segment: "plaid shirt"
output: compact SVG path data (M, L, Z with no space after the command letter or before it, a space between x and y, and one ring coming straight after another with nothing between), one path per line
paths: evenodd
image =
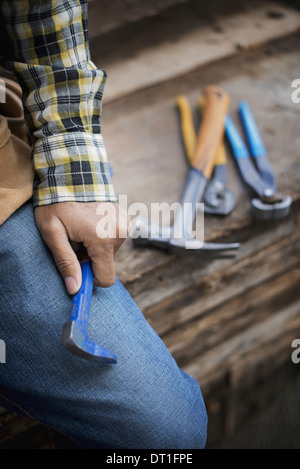
M73 201L80 202L103 201L116 201L110 175L106 152L101 132L100 118L102 96L106 78L106 71L96 68L90 58L87 29L87 0L0 0L0 11L4 18L7 33L12 43L11 56L5 58L4 66L14 72L23 90L23 102L25 119L33 139L33 162L35 174L33 192L33 206L47 205L52 203Z

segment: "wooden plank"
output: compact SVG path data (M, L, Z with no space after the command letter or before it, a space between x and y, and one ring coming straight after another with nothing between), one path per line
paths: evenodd
M230 282L230 275L234 276L235 288L239 293L239 274L247 269L255 268L262 260L265 250L273 257L280 256L280 252L276 254L276 245L282 243L288 250L292 249L284 239L289 238L297 243L298 239L294 233L295 223L286 219L286 223L278 225L276 231L270 227L263 232L257 231L253 228L247 239L240 233L238 239L243 243L236 259L226 260L200 259L197 264L194 259L184 258L186 259L172 257L166 260L165 264L157 267L148 280L148 289L143 288L143 283L134 281L126 283L139 303L147 313L150 319L154 318L158 307L163 309L169 304L172 309L174 304L183 296L188 297L194 291L196 295L202 295L207 291L207 295L214 305L219 297L218 290L222 281ZM260 270L258 274L261 282L268 272ZM188 307L186 319L192 317L193 311ZM249 282L255 282L259 278L253 278ZM243 283L240 287L244 291L246 287ZM219 285L212 290L214 283ZM153 298L153 289L155 289L155 297ZM255 246L252 244L255 237ZM187 289L190 284L194 286ZM186 298L188 304L192 303ZM209 307L206 303L203 307Z
M3 412L1 416L0 447L5 444L6 441L13 439L17 435L19 435L34 427L38 425L36 421L13 413L7 412Z
M214 309L232 299L246 295L248 291L263 284L268 281L272 281L275 275L291 270L298 262L300 252L299 231L298 231L278 242L273 238L269 245L265 245L263 249L253 252L251 256L243 256L230 265L205 275L197 269L198 276L194 278L194 283L188 287L183 274L176 280L177 269L171 277L178 291L167 294L169 288L165 286L165 298L158 302L160 295L155 295L152 306L143 309L148 320L158 333L165 336L171 330L177 327L181 327L186 323L196 318L201 318L205 313ZM154 278L150 291L156 291ZM183 288L179 286L182 279L182 284Z
M195 3L187 4L182 15L172 21L169 17L164 17L160 25L155 22L152 28L141 25L141 30L132 30L120 37L118 42L113 42L111 48L109 38L104 38L102 48L100 40L90 42L93 61L98 67L106 69L109 78L107 82L104 97L105 103L127 95L188 73L197 68L230 56L246 49L259 46L269 41L296 32L300 26L300 12L287 5L275 2L247 2L242 1L242 11L233 12L229 15L219 13L216 8L214 18L201 17L201 10L195 12ZM278 16L270 15L272 11L278 12Z
M249 376L244 374L242 387L233 388L231 376L226 383L222 383L206 397L206 405L209 419L207 448L233 448L237 449L256 448L278 448L282 444L290 447L297 441L295 448L299 446L299 419L296 412L299 394L299 377L297 366L291 363L289 352L283 342L279 341L264 350L260 355L257 369L253 370L249 366ZM274 352L278 352L278 361L282 361L282 365L274 369L271 364L274 359ZM274 403L278 412L274 412Z
M88 0L89 14L89 37L92 38L96 37L121 26L140 20L143 18L150 17L171 6L173 6L179 3L183 3L190 0L144 0L141 2L138 0Z
M287 334L283 332L274 340L270 341L270 343L264 346L263 349L259 348L251 351L245 356L241 362L236 362L230 370L230 378L229 382L231 390L238 389L240 390L245 389L257 380L267 380L271 373L288 363L292 365L291 358L292 349L291 346L292 341L299 332L299 322L297 317L291 324Z
M200 383L205 393L208 393L215 381L220 380L222 376L228 375L235 364L241 363L245 362L245 358L255 351L259 351L263 352L266 347L276 343L279 337L285 337L285 350L291 353L291 344L295 337L300 334L300 320L299 313L300 301L296 301L270 318L253 326L242 333L229 340L224 342L207 353L203 354L199 357L191 362L184 368L186 372L195 377ZM248 368L244 368L245 376ZM274 353L277 353L276 348Z
M245 332L249 328L266 320L292 302L300 299L300 293L299 289L300 279L300 264L298 268L294 270L269 281L255 288L250 288L242 295L240 295L230 301L226 301L217 308L194 320L186 323L163 336L163 340L180 366L182 366L197 357L216 347L230 338Z
M238 101L246 97L252 107L278 181L278 190L293 194L295 211L299 211L296 203L300 196L298 159L300 144L300 137L298 129L298 107L291 102L291 83L298 72L297 68L299 36L271 45L260 51L251 51L239 57L209 67L177 81L105 107L102 120L104 138L110 158L114 165L114 184L118 194L128 194L128 203L144 202L148 208L152 202L172 202L179 201L188 170L181 144L174 98L178 92L184 92L196 104L201 88L218 77L217 83L225 88L232 97L231 113L234 120ZM182 280L182 290L199 279L236 261L200 262L196 260L181 260L155 250L145 249L134 250L129 238L117 255L117 273L142 308L146 308L174 294ZM238 201L235 211L224 220L205 217L205 240L228 239L241 242L249 257L252 251L262 249L273 240L289 236L295 224L292 217L276 224L276 229L267 224L263 225L255 222L249 213L250 199L228 152L228 184L235 193ZM186 265L186 271L173 285L176 270L183 271ZM251 244L250 240L255 234L255 242ZM163 282L159 280L161 272Z

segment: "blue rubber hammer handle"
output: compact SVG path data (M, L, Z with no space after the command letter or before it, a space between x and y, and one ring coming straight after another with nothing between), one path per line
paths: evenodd
M81 266L82 274L82 282L81 287L77 294L73 298L73 304L70 321L69 321L64 325L63 334L63 344L73 353L87 360L92 361L109 364L117 363L116 356L112 352L104 347L93 342L87 336L89 313L92 297L94 277L90 261L87 260L82 262Z
M253 115L247 102L242 100L239 105L239 111L247 137L252 156L256 158L263 157L267 155L267 153L259 132L255 121Z
M76 321L82 331L87 331L89 315L89 311L91 302L93 288L93 284L94 278L92 269L91 264L89 260L82 262L81 266L82 274L82 282L81 287L77 294L73 298L73 303L71 317L70 319Z

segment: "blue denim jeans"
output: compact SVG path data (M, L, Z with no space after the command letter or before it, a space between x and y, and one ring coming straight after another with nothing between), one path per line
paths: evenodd
M6 342L6 363L0 363L0 405L32 417L66 435L84 448L133 449L202 449L206 442L207 415L199 383L180 369L162 341L150 326L134 301L118 279L112 287L106 289L94 288L89 324L89 338L116 353L118 361L116 365L104 365L88 362L71 354L61 343L62 325L69 320L73 300L67 293L61 277L57 270L50 252L43 242L35 225L32 206L27 202L0 227L0 338Z

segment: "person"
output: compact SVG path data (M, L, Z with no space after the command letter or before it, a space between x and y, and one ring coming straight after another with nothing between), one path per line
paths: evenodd
M32 198L15 210L0 226L0 338L6 343L6 363L0 363L0 405L33 418L65 435L83 448L108 449L200 449L205 447L207 435L207 417L204 400L198 382L179 368L176 362L115 274L114 258L124 239L119 234L128 223L126 212L121 214L113 187L100 125L101 105L106 75L105 71L96 67L90 57L87 28L87 0L2 0L0 6L5 42L1 63L14 73L22 88L24 113L32 144L32 161L34 174ZM117 355L117 364L101 366L72 355L61 343L62 326L69 319L73 296L81 286L81 267L76 252L80 245L84 246L91 261L95 281L89 321L89 337ZM117 236L108 237L95 234L100 210L109 204L116 208L109 221L110 226L117 229Z

